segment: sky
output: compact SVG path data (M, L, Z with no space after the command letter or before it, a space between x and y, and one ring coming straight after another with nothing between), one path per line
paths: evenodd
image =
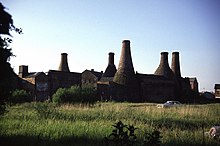
M97 71L104 71L108 63L108 52L115 52L115 65L118 66L122 44L122 40L131 40L131 47L132 59L135 71L146 74L153 74L159 65L160 61L160 53L165 51L169 53L169 63L171 67L172 52L177 51L180 53L180 65L182 77L196 77L199 83L199 91L214 91L214 85L220 82L220 61L219 57L220 53L220 0L36 0L1 0L2 4L6 7L6 11L10 13L14 21L15 26L23 29L23 34L19 35L14 32L11 33L13 41L11 45L12 51L16 57L12 57L10 61L11 65L17 74L19 65L28 65L30 72L48 72L48 70L57 70L60 62L61 53L67 53L69 67L71 72L82 72L86 69L94 69Z

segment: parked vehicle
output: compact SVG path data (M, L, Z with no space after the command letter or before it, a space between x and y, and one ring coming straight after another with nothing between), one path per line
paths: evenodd
M163 104L158 104L157 107L159 108L163 108L172 107L181 106L182 104L178 101L168 101Z

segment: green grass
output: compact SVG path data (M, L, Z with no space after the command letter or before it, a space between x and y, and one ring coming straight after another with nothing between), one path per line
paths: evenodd
M206 137L202 134L212 126L219 123L220 119L220 104L187 105L180 107L174 108L160 109L156 108L156 104L150 103L115 103L110 103L82 104L66 104L58 106L50 103L26 103L12 106L8 108L8 113L1 117L0 122L0 145L37 145L35 146L44 145L55 145L59 146L70 145L103 145L103 139L111 133L113 128L112 125L120 120L125 124L129 125L133 125L139 129L135 131L139 141L144 140L144 132L150 132L156 129L160 131L162 136L161 140L163 145L220 145L220 142Z

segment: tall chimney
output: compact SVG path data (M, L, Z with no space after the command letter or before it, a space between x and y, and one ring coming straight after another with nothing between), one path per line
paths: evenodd
M113 52L109 52L108 64L110 65L114 65L114 53Z
M180 65L179 56L179 52L173 52L172 55L172 63L171 68L174 74L177 78L181 78Z
M124 98L126 100L130 100L135 101L137 97L138 89L138 85L137 78L136 78L132 61L130 46L130 41L128 40L124 40L122 43L122 47L120 59L117 72L115 74L113 81L117 86L116 96L120 98Z
M114 77L115 74L117 70L114 64L114 53L110 52L109 55L108 61L108 65L103 75L103 77Z
M161 58L159 66L156 70L154 74L157 75L165 76L166 77L170 79L174 79L174 75L172 71L169 66L168 59L168 52L161 52Z
M181 95L185 95L183 94L187 92L186 91L184 88L186 87L184 87L186 83L185 84L184 78L183 80L181 76L180 65L179 56L179 52L173 52L172 55L172 63L171 68L174 74L176 81L176 90L175 88L176 92L175 93L177 98L181 97Z
M68 65L67 56L69 54L65 53L61 53L61 59L60 64L58 70L64 72L70 72Z

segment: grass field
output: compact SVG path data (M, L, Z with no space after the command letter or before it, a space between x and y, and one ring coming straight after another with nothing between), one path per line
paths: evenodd
M219 124L220 120L220 104L187 105L180 107L161 109L156 108L156 104L150 103L117 103L111 102L109 103L81 104L74 104L56 105L49 103L25 103L8 107L8 111L0 120L0 145L17 145L15 146L33 145L37 146L44 145L58 146L81 145L90 145L99 146L103 145L103 139L111 133L113 128L112 125L120 120L125 124L129 125L133 125L138 128L135 132L139 141L143 141L145 132L151 132L154 130L159 130L162 136L160 145L220 145L220 141L214 140L204 136L204 132L209 130L209 128L215 124ZM135 145L141 145L139 142Z

